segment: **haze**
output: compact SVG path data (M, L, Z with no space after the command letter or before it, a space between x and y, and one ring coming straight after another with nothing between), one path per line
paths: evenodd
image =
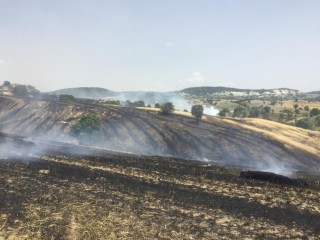
M161 91L175 90L195 86L225 86L241 88L268 88L287 87L305 91L320 90L320 13L320 1L204 1L168 0L156 1L152 0L130 1L84 1L80 0L58 1L43 0L39 1L0 0L0 81L8 80L12 82L33 85L43 91L47 91L70 87L89 86L102 87L113 90L138 90Z

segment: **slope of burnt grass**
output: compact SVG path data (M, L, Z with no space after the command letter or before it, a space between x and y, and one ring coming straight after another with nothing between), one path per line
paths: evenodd
M239 125L229 124L213 118L208 122L197 123L194 119L186 117L173 115L162 115L155 112L129 108L106 105L90 100L78 100L74 102L64 102L56 99L36 100L24 100L23 104L14 105L9 109L1 106L7 104L3 97L0 100L0 108L5 109L0 116L0 127L5 133L17 134L29 137L66 141L73 141L68 134L70 127L84 115L95 114L101 118L104 135L104 140L93 144L97 146L116 150L148 155L172 156L211 162L220 165L226 165L258 170L282 168L290 171L319 172L320 156L309 154L287 147L285 143L267 138L262 134L243 128Z
M239 171L214 166L196 161L173 158L114 153L100 150L89 153L88 148L84 148L81 155L64 153L65 149L60 146L55 146L44 155L36 157L23 157L0 160L0 237L23 239L219 239L223 238L234 239L272 239L276 238L287 239L315 239L320 237L320 212L319 203L320 191L319 178L304 176L304 179L309 181L307 186L293 186L239 178Z

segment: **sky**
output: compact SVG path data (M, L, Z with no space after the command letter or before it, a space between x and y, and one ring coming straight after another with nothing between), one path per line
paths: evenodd
M155 0L0 0L0 82L7 80L13 83L30 84L43 91L48 91L72 87L101 87L116 91L169 91L198 86L222 86L253 89L286 87L306 91L320 90L320 0Z

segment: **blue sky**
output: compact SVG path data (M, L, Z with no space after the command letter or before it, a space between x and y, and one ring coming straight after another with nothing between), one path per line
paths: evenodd
M0 0L0 81L8 80L12 82L33 84L44 92L67 87L88 86L102 87L114 90L144 90L159 91L176 90L193 86L229 86L241 88L267 88L286 87L298 89L303 91L320 90L320 1L316 0L237 1L223 0L116 0L112 1L54 0Z

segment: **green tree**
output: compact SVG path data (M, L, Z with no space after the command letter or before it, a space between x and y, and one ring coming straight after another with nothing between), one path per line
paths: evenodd
M315 126L318 127L320 126L320 116L316 118L315 121Z
M250 108L250 110L249 117L254 118L260 117L259 116L260 112L260 108L258 107L254 107Z
M237 106L234 110L233 113L233 117L243 117L243 116L245 109L245 108L241 106Z
M78 139L81 144L89 144L94 143L98 140L100 140L102 136L101 125L101 121L99 117L95 115L87 115L89 116L84 116L76 123L71 127L71 132L70 130L71 136L72 136Z
M191 110L191 114L197 119L198 122L200 120L203 114L203 110L204 110L202 105L193 105Z
M294 104L293 106L296 110L299 106L298 104Z
M310 111L309 106L305 106L304 109L305 111L309 111L309 109Z
M293 119L293 112L292 111L288 109L284 109L283 112L284 114L285 112L287 120L289 120Z
M72 95L66 94L60 94L59 96L59 100L64 101L74 101L75 99L76 98Z
M27 97L29 94L28 89L26 85L18 85L14 87L13 90L13 94L18 97Z
M282 121L284 120L285 116L285 115L282 111L279 115L279 120Z
M228 115L230 112L227 108L225 108L219 111L219 116L224 116L224 117Z
M153 106L156 108L161 108L160 104L158 103L157 103Z
M261 113L263 117L264 118L268 119L270 116L271 108L269 106L265 106L261 111Z
M135 101L134 104L135 107L145 107L145 102L141 100L137 101Z
M301 119L296 122L296 126L301 128L308 129L312 130L314 128L312 123L309 118L305 118Z
M320 114L320 110L317 108L313 108L310 112L310 117L312 117Z
M174 109L174 104L173 106L172 102L167 102L163 104L162 103L161 107L160 107L163 114L167 114L171 113Z
M9 81L4 81L3 84L3 86L7 86L7 87L11 86L11 82Z

